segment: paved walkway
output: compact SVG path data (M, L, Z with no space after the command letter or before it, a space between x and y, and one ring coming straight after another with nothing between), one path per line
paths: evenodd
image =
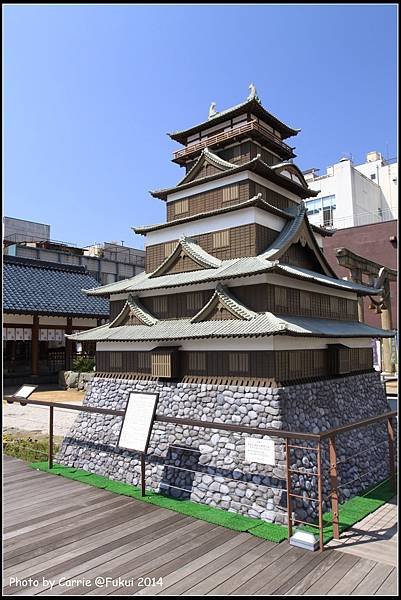
M9 595L208 595L345 595L356 594L381 595L396 594L396 568L391 566L331 549L313 553L292 547L286 542L274 544L250 535L233 531L167 510L70 480L33 470L20 460L5 457L4 464L5 496L4 529L4 594Z

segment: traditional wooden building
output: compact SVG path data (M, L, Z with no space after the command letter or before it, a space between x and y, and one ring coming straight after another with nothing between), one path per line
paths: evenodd
M107 321L109 308L108 302L102 298L89 298L82 291L82 287L98 285L97 281L87 273L84 267L79 267L14 257L4 256L3 334L3 349L5 382L10 383L25 380L46 382L57 381L58 371L72 368L73 356L76 350L75 343L67 340L65 335L90 329Z
M191 128L169 135L185 147L174 153L173 160L185 169L185 174L175 186L150 193L166 203L166 221L156 225L136 227L134 232L146 235L146 271L133 278L87 291L88 295L110 298L111 320L108 325L74 336L76 340L97 341L97 371L102 372L127 372L148 378L168 378L189 381L233 381L273 386L372 369L371 337L389 334L358 322L357 297L377 293L371 287L355 284L338 278L322 252L322 238L331 234L324 229L309 225L303 200L311 195L302 173L293 162L294 151L284 140L299 133L264 109L255 92L245 102L219 113L212 110L208 120Z
M260 464L246 457L244 434L197 427L193 422L210 421L272 429L314 432L385 411L386 401L378 374L373 372L371 338L393 334L358 321L358 298L379 293L375 288L338 278L322 251L322 240L329 232L309 223L303 200L312 194L294 161L294 150L285 140L299 133L262 107L253 85L248 100L219 113L212 104L207 121L169 136L184 147L174 153L173 160L186 171L175 186L150 192L166 204L166 220L162 223L134 228L146 237L146 271L132 278L86 291L90 297L110 299L110 323L70 336L71 340L96 342L96 374L86 399L87 404L124 408L131 391L159 392L159 414L192 420L192 425L157 423L152 431L146 465L146 485L171 494L272 521L286 521L284 444L276 442L274 463ZM85 414L79 418L61 448L58 461L136 484L140 478L139 455L118 448L119 419L105 421L104 428ZM351 470L341 472L342 482L351 481L349 495L382 478L388 465L382 440L385 430L371 428L364 437L367 443L381 442L372 455L360 452L360 439L352 434L342 437L338 447L345 458L358 454L351 469L370 467L360 483ZM298 484L303 495L297 508L300 520L316 518L316 476L307 481L300 474ZM306 452L305 460L316 469L316 457Z

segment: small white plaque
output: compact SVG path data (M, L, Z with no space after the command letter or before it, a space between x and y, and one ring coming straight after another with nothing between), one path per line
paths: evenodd
M139 452L146 453L149 441L158 399L158 394L136 393L131 393L128 402L119 438L118 445L120 447Z
M64 341L64 330L58 329L56 329L55 332L55 340L58 341Z
M53 329L48 329L47 333L47 337L48 341L54 341L55 339L55 330Z
M32 329L30 328L24 328L24 339L25 341L29 341L32 340Z
M248 437L245 440L245 461L250 463L254 462L269 465L275 465L275 450L274 441L272 438L266 437L260 439Z
M30 396L37 387L36 385L24 385L13 395L18 397L22 397L26 399Z
M46 329L40 329L39 332L39 341L47 341L48 337L47 336L48 330Z

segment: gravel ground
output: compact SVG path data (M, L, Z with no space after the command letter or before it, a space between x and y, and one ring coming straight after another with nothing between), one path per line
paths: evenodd
M34 433L48 433L49 409L47 406L30 405L22 406L19 404L8 404L4 399L3 404L3 433L15 433L19 431L28 431ZM46 389L33 393L31 398L36 400L49 401L77 404L82 404L84 393L76 390L68 390ZM60 408L54 410L54 434L57 436L64 436L73 423L77 416L78 412ZM4 397L16 391L5 389Z

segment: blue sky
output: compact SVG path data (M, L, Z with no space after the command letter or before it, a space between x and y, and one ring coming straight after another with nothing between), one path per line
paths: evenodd
M164 220L165 204L149 195L147 191L174 184L183 176L180 168L169 160L177 145L165 134L205 120L212 100L220 111L246 99L249 82L254 82L265 107L286 122L303 131L289 142L296 146L297 164L303 169L314 166L323 170L342 156L351 153L355 162L363 162L367 151L378 150L391 157L396 156L396 84L397 14L395 5L171 6L84 5L36 6L9 5L4 8L4 211L6 215L52 224L51 238L84 245L97 241L124 240L124 244L143 246L144 237L133 235L130 227Z

